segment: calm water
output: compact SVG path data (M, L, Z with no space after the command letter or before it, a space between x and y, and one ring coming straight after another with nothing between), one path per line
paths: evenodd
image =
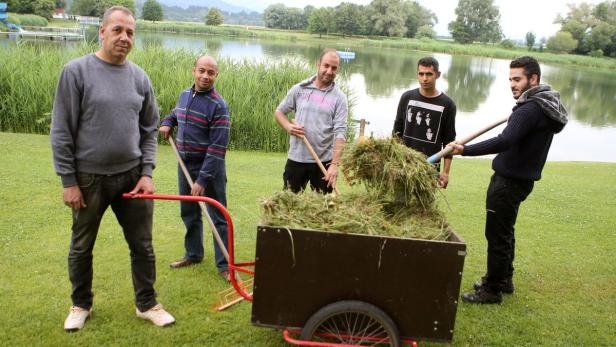
M548 160L616 162L616 71L608 71L542 64L542 83L550 84L561 93L562 99L570 114L570 122L561 133L555 136ZM377 137L385 137L390 135L400 95L406 90L418 87L415 77L416 61L428 53L386 48L354 48L356 59L343 62L342 71L353 91L354 105L353 114L356 119L365 118L369 123L365 131ZM458 108L456 126L459 139L498 119L508 115L515 103L510 91L508 81L509 61L489 58L435 54L441 65L442 76L436 86L453 98ZM138 33L136 45L140 47L147 44L161 45L167 48L181 48L236 59L254 59L273 61L284 58L299 59L313 66L323 46L295 42L236 39L204 36L143 33ZM498 134L504 125L479 138L481 139ZM342 50L346 48L342 40L335 48Z

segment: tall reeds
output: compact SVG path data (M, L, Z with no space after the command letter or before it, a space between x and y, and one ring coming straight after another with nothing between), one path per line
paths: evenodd
M278 127L273 116L276 107L291 86L314 73L314 69L299 61L289 60L270 62L252 60L236 61L226 58L218 59L220 73L215 87L228 103L232 118L230 148L242 150L284 151L288 146L288 134ZM64 64L74 58L96 50L96 46L86 44L71 48L34 44L23 44L0 50L0 127L0 131L36 133L49 133L50 116L57 80ZM191 86L193 82L191 71L198 53L188 50L172 50L153 45L140 49L134 49L128 57L147 72L153 83L162 118L169 113L175 105L181 91Z

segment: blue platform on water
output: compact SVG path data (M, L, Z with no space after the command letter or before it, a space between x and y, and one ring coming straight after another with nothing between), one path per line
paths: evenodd
M354 59L355 57L355 52L345 51L337 51L337 52L340 56L341 59Z

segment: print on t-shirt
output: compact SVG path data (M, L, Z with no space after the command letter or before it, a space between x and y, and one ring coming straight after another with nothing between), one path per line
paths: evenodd
M405 122L404 137L426 142L431 143L436 143L440 129L444 108L445 107L415 100L410 100L407 107L407 122Z

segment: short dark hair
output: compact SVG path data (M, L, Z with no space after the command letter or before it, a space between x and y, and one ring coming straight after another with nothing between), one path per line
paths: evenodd
M524 56L516 59L512 60L510 64L510 68L524 68L524 74L530 81L531 75L536 74L538 78L539 83L541 76L541 70L538 61L534 57L528 56Z
M103 15L103 19L101 24L104 26L108 23L110 15L115 12L118 11L123 12L123 13L132 17L135 19L135 17L133 13L128 8L121 6L112 6L105 11Z
M336 49L330 48L325 48L321 53L318 59L318 63L320 63L322 59L326 54L331 53L335 53L335 54L340 60L340 56Z
M439 72L439 63L434 57L428 56L420 59L419 60L417 64L417 69L421 64L421 66L430 67L430 66L434 68L435 72Z

